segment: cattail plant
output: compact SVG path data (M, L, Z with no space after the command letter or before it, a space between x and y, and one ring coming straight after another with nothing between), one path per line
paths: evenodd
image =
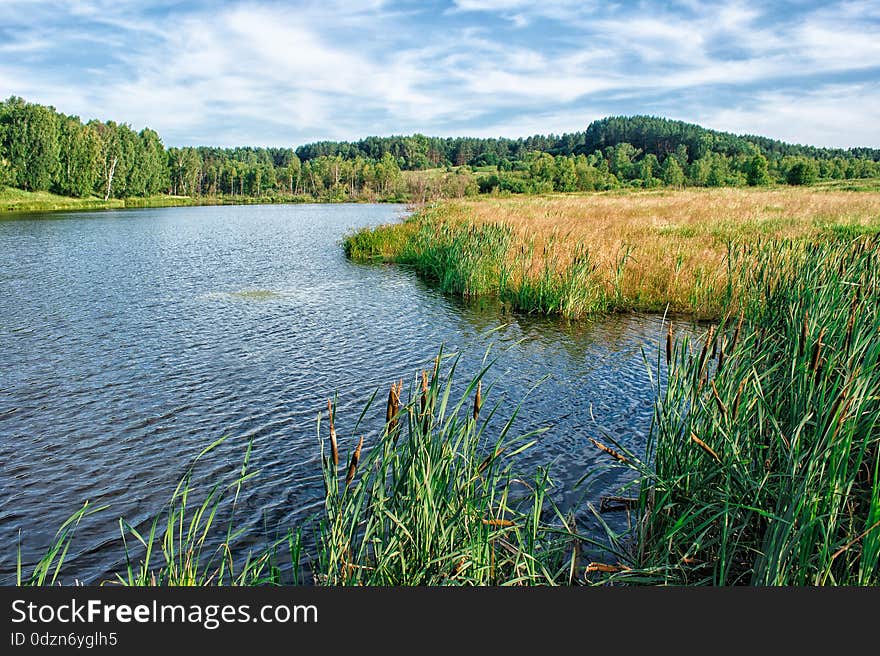
M345 481L346 486L350 485L353 480L354 480L357 470L363 445L364 437L361 436L356 448L352 454Z
M482 381L480 380L477 384L473 407L473 412L472 414L474 422L478 421L479 414L482 404Z
M868 266L880 246L878 235L851 240L772 240L754 245L731 265L743 297L737 300L741 317L725 351L724 367L706 368L711 341L709 333L696 357L686 349L674 349L675 361L659 394L645 458L629 454L616 465L631 469L641 480L633 549L625 571L593 573L601 581L731 585L880 585L880 438L880 315L879 270ZM858 281L863 301L854 305L853 281ZM708 379L709 398L694 382Z
M329 436L331 449L331 459L335 468L338 468L339 463L339 459L337 437L334 421L334 410L332 402L329 398L327 403L328 407Z
M366 441L362 436L348 468L344 493L326 498L315 567L321 582L333 585L541 584L565 582L570 573L572 536L565 528L564 518L546 496L548 481L545 471L532 478L518 478L511 472L517 455L534 444L534 432L518 438L510 438L511 420L502 425L495 440L487 440L488 421L478 425L473 419L470 395L479 390L480 412L485 413L483 389L480 384L485 368L472 380L456 404L451 401L455 360L445 381L440 371L430 380L420 374L407 403L400 397L398 430L407 437L396 441L392 431L379 431L374 444L361 451ZM559 516L562 526L547 524L545 517ZM433 416L430 430L424 431L423 415ZM360 423L368 416L364 410L354 431L365 432ZM389 398L398 399L399 383Z
M402 380L397 383L392 383L390 388L386 410L386 430L388 434L397 437L399 429L399 418L398 418L400 403L400 396L402 392L403 384Z

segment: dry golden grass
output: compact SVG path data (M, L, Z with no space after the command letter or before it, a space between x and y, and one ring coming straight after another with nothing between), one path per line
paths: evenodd
M880 229L880 192L844 192L792 187L767 189L738 189L732 188L528 197L490 198L448 203L443 212L444 218L482 223L501 223L514 229L508 260L517 275L538 278L546 265L557 271L566 269L579 247L585 247L596 269L594 274L607 293L641 309L668 302L673 310L690 312L699 307L710 313L708 299L719 298L726 283L726 257L729 240L754 240L764 237L810 237L828 233L835 226L857 231Z

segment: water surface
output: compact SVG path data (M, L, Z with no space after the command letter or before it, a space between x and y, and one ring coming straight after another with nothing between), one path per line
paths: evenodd
M522 401L516 432L549 426L521 466L550 465L558 502L584 515L587 501L572 484L603 459L587 439L606 431L637 449L649 429L653 393L643 351L653 360L662 328L660 316L620 316L575 323L506 313L497 303L466 304L443 296L400 267L359 265L345 260L338 242L352 228L395 220L406 210L400 205L317 205L171 208L23 216L0 224L0 583L13 583L19 530L25 563L45 548L58 526L86 500L112 508L81 525L64 581L99 582L119 568L118 517L140 526L162 507L194 456L214 440L227 435L227 441L197 468L202 482L224 481L241 466L248 441L254 442L251 466L260 474L245 487L238 516L254 544L312 516L320 508L321 488L316 418L330 396L339 394L339 428L344 441L369 395L428 366L440 347L461 354L460 369L468 376L477 372L488 347L498 360L486 379L493 386L486 402L504 399L503 419ZM385 409L380 402L369 417L374 428L381 424ZM615 478L608 477L589 494L612 490Z

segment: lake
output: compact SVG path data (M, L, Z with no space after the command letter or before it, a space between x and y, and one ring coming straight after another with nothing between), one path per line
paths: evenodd
M0 583L14 583L19 531L25 564L41 554L62 522L86 501L111 508L82 522L62 582L99 583L121 568L118 518L142 528L163 505L197 453L220 437L228 439L200 463L195 477L205 485L225 480L240 468L248 442L254 443L250 467L260 473L245 485L237 517L254 545L312 517L321 508L322 489L316 419L331 396L338 395L338 426L343 452L357 441L351 431L367 399L378 388L380 401L368 412L365 426L380 429L389 382L403 378L406 388L420 369L429 367L442 344L446 353L459 353L463 380L478 372L488 348L497 361L486 375L486 404L502 401L498 416L505 420L522 400L514 433L548 427L516 466L527 473L546 464L556 485L554 499L590 522L585 503L616 488L620 474L606 471L587 491L573 485L584 473L608 461L587 439L607 433L638 450L649 432L658 339L665 333L661 316L615 316L576 322L511 314L498 302L466 303L441 295L402 267L354 264L343 257L340 238L354 228L398 220L407 209L396 205L326 204L170 208L21 216L0 222L0 515Z

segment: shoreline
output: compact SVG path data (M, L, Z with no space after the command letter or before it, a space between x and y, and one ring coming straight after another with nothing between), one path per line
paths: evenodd
M333 203L356 204L407 204L407 199L333 200L300 196L277 196L246 198L222 196L213 197L161 196L102 200L97 198L71 198L40 193L41 198L33 199L25 199L20 202L4 198L4 192L0 190L0 220L27 214L40 213L159 208L167 207L272 205L293 204L328 204ZM30 193L19 190L13 190L18 193L25 194Z
M728 268L736 253L769 242L831 242L880 233L880 193L816 191L806 186L778 189L692 189L661 193L523 196L446 202L422 208L402 222L364 228L346 236L342 248L351 261L366 263L391 263L411 268L420 276L435 283L442 292L459 297L495 297L517 311L577 319L599 314L639 312L683 314L699 320L718 320L726 308L738 314L736 298L740 295Z
M161 195L142 197L113 198L105 201L98 197L80 198L63 196L47 192L30 192L12 187L0 188L0 219L28 213L40 213L196 206L342 203L347 204L422 204L401 196L356 199L348 198L332 198L285 194L255 197L222 195L216 196L187 196ZM529 199L572 198L663 198L684 192L713 194L720 189L733 189L747 192L773 192L784 193L799 189L805 192L846 192L857 194L880 192L880 178L850 180L824 181L801 187L792 187L788 185L772 185L761 187L701 187L644 189L632 187L623 187L605 191L579 192L555 192L544 194L483 193L471 198L448 197L427 201L451 203L495 201L502 202L519 199L525 202Z

